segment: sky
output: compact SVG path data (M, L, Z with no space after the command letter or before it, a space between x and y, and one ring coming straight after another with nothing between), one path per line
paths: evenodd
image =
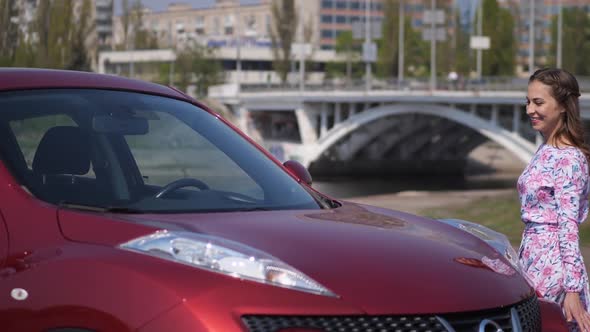
M142 4L147 7L155 11L162 11L166 9L169 3L187 3L191 5L195 8L204 8L213 6L215 4L215 0L153 0L142 0ZM121 0L115 0L115 14L118 15L121 13ZM259 0L239 0L244 4L248 4L257 3ZM129 0L129 3L133 3L135 0Z

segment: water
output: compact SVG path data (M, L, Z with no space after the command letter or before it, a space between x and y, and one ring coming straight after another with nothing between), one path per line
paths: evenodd
M460 190L485 189L515 189L518 174L511 174L501 175L493 174L495 175L477 176L406 176L368 177L360 178L356 177L322 178L314 179L313 187L317 190L333 197L343 198L396 193L403 191L437 191Z

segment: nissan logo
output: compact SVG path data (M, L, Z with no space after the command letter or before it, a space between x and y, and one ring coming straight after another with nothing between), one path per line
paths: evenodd
M484 319L479 322L478 332L504 332L501 326L496 322L492 320L488 319ZM519 316L517 310L513 307L510 311L511 315L512 331L515 332L523 332L520 322ZM449 322L440 316L436 316L437 319L444 328L449 332L456 332Z
M500 325L493 321L488 319L485 319L480 322L478 331L481 332L504 332Z

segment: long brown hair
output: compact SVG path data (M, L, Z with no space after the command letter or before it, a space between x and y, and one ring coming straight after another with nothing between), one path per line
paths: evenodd
M554 133L554 140L565 145L573 145L582 151L586 157L590 162L590 146L585 142L584 124L581 118L579 102L580 92L579 86L575 77L566 70L554 68L545 68L535 71L529 80L529 84L535 81L542 83L550 87L551 94L565 111L562 116L562 120Z

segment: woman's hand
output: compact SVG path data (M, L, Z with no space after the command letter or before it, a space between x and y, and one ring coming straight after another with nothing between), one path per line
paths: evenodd
M590 315L584 308L581 302L580 298L579 293L575 292L568 292L565 297L563 307L568 322L575 320L579 327L582 332L590 332Z

